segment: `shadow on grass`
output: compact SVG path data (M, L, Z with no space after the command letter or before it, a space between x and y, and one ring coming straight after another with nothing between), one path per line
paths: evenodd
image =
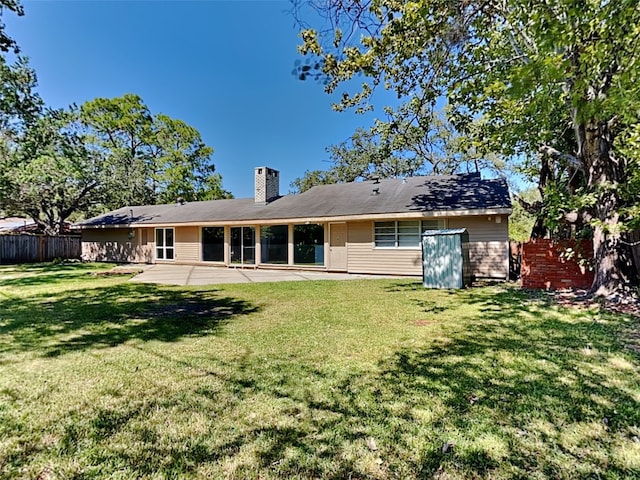
M256 312L258 308L243 300L221 296L214 291L188 291L145 284L123 283L115 286L69 290L61 293L37 295L26 298L10 298L2 301L3 310L0 321L0 336L7 336L11 341L0 344L0 363L3 354L25 352L47 357L56 356L69 352L99 347L112 347L134 339L145 340L175 341L185 336L209 334L222 323L240 315Z
M255 363L249 359L227 368L236 374L227 380L238 398L269 397L289 405L281 414L291 421L286 427L255 427L234 440L235 444L250 444L258 436L267 436L255 453L260 467L275 477L295 473L305 478L389 477L431 478L449 474L456 478L527 478L537 475L547 478L628 478L638 473L639 458L632 457L640 418L637 400L639 381L636 367L626 367L621 359L629 355L615 335L626 322L622 317L558 310L542 297L533 297L515 290L498 293L467 291L452 293L456 304L476 304L483 315L465 323L464 331L451 331L447 340L416 348L401 348L381 364L379 372L344 374L302 364L285 362ZM367 448L367 438L376 438L378 449ZM450 316L465 315L451 305ZM351 445L355 453L345 454L345 445ZM455 446L443 452L444 443L450 442Z
M75 263L47 263L25 264L6 266L0 266L0 288L4 287L15 288L60 284L68 281L72 279L82 279L83 274L89 275L100 270L107 270L113 266L110 264L103 264L81 263L73 262Z
M610 478L626 478L635 470L625 466L620 457L620 442L627 441L627 447L638 440L632 434L640 423L640 411L637 407L638 374L622 360L618 365L613 360L630 355L617 335L630 320L590 311L569 311L556 307L544 296L508 289L499 293L469 290L454 293L460 304L477 305L482 313L481 317L465 322L465 330L456 332L445 341L423 348L399 350L383 364L382 383L389 400L421 398L437 395L447 413L432 422L434 426L442 425L449 436L441 436L441 441L453 440L464 445L445 455L437 444L423 454L418 477L430 477L443 471L454 470L468 477L492 475L495 470L508 468L514 475L527 477L541 471L545 477L595 478L604 475ZM492 437L491 445L476 440L481 437ZM420 405L409 401L406 412Z
M186 388L178 388L142 399L121 398L120 404L97 408L77 419L67 419L60 453L71 458L81 453L93 465L116 465L128 476L204 476L199 469L208 464L212 477L247 478L545 478L637 478L634 458L625 463L624 455L633 452L632 434L640 423L637 395L639 385L637 362L624 366L629 354L616 336L627 325L624 317L566 311L541 298L518 291L471 290L433 294L404 285L389 287L418 310L462 320L447 327L445 319L430 328L439 329L435 340L400 348L372 369L344 368L287 357L244 354L232 360L213 357L177 359L156 351L161 363L175 362L192 374ZM142 319L175 312L177 301L167 301L153 308L139 299L173 294L184 303L190 292L161 292L148 285L125 286L131 291L105 290L99 295L90 294L93 316L122 296L121 317ZM165 414L169 424L204 410L209 423L192 430L166 429ZM137 338L158 338L157 326L147 326L128 335ZM197 328L167 335L169 339L203 330ZM121 449L123 435L130 441L126 449ZM192 293L201 305L201 296L214 293ZM112 297L105 305L95 296ZM66 298L69 309L79 299ZM81 450L89 443L93 446L90 453ZM455 445L443 452L445 441ZM27 458L11 460L19 466ZM196 308L192 320L201 319ZM253 308L242 305L241 314ZM158 416L163 422L147 421Z

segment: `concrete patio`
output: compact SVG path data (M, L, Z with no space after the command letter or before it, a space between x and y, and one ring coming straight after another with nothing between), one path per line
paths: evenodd
M188 285L202 285L240 283L323 280L348 280L372 278L395 278L402 279L413 278L419 281L419 277L403 277L397 276L335 273L298 270L240 269L217 267L181 265L153 264L155 265L129 265L117 267L113 270L143 270L131 280L132 282L151 283L183 286Z

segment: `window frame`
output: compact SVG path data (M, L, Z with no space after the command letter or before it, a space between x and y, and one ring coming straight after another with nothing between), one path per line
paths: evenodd
M156 260L169 261L175 261L175 228L171 227L159 227L155 229L155 234L154 238L155 246L155 256ZM167 231L171 230L171 245L167 245ZM158 244L158 233L162 230L162 244L160 247ZM167 258L167 252L171 250L171 258ZM163 254L159 255L160 251Z
M375 249L380 249L419 250L421 246L422 233L427 230L434 230L446 228L446 219L413 219L409 220L396 220L374 221L373 228L373 245ZM409 230L410 224L416 224L413 231ZM412 243L406 239L412 239L417 243ZM433 222L437 222L437 226L433 228Z

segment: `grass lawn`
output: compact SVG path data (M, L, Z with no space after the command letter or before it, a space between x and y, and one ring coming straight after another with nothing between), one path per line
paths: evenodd
M430 291L411 280L372 280L264 283L198 287L167 287L129 283L127 277L90 275L108 265L64 265L0 266L0 478L56 479L211 478L260 479L305 478L339 479L602 478L640 478L640 354L637 319L590 309L560 308L543 295L531 295L507 284L457 291Z

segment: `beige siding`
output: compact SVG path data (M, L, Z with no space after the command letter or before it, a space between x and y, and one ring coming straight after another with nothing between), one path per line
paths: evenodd
M466 228L469 234L470 248L470 258L473 274L477 277L500 278L505 280L508 276L508 216L499 216L501 223L496 223L496 216L465 217L449 218L448 223L448 228Z
M348 226L348 273L365 273L407 275L422 275L421 254L421 249L388 249L374 248L373 231L374 222L370 221L350 222Z
M200 261L201 257L200 228L198 227L175 227L175 262L195 262Z
M151 262L153 253L152 246L148 241L148 237L145 234L145 229L138 228L133 230L134 234L133 238L130 238L130 229L108 229L82 230L82 259L86 261L109 262L121 262L144 263Z
M422 275L422 255L420 249L394 249L374 248L373 230L375 222L369 221L362 222L349 222L348 227L348 272L353 273L368 273L410 275ZM501 223L496 223L496 217L481 216L483 217L463 217L447 219L447 228L466 228L469 232L472 272L476 277L507 278L508 274L508 221L506 216L501 216Z
M347 222L347 271L351 273L363 273L409 275L422 275L422 257L420 248L410 249L374 248L374 221ZM470 239L470 256L473 273L476 277L506 278L508 274L508 216L502 215L500 223L496 223L496 216L455 217L447 219L447 228L467 228ZM89 261L142 262L155 262L155 228L136 228L133 238L129 237L130 229L107 229L83 230L82 235L82 259ZM201 257L200 226L175 227L175 262L189 264L200 263ZM225 258L228 262L228 251L229 227L225 227ZM329 227L325 225L325 254L329 249ZM329 262L329 255L325 255L325 263Z

